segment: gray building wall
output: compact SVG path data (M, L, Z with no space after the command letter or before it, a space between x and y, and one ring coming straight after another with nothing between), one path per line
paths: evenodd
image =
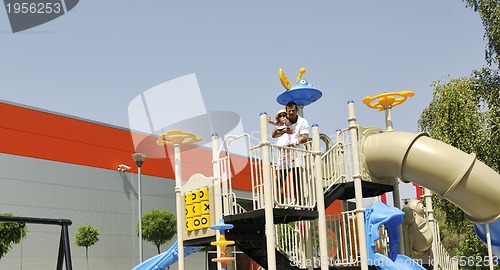
M139 260L138 238L135 232L135 225L137 218L137 174L123 173L117 171L5 154L0 154L0 213L10 212L17 216L70 219L74 223L69 227L73 270L86 269L85 248L74 246L74 233L78 227L90 223L100 231L99 241L89 249L89 269L98 270L116 270L130 269L137 265ZM9 253L0 260L0 269L55 269L59 245L60 226L27 224L29 232L20 245L15 245ZM175 180L142 175L142 187L143 213L155 208L169 210L175 214ZM204 253L196 253L186 259L186 269L205 269ZM155 245L144 241L144 260L157 254ZM163 252L177 239L175 235L171 242L161 248ZM123 160L124 165L135 166L132 160ZM175 263L171 269L178 269ZM147 166L147 160L143 163Z

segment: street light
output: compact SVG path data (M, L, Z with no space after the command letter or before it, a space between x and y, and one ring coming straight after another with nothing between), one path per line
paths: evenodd
M142 227L142 208L141 187L141 166L142 166L145 159L146 159L146 155L141 153L135 153L131 155L138 168L138 204L139 226L139 255L140 263L143 262L143 246Z

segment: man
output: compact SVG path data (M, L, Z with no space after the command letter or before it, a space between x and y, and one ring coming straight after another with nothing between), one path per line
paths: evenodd
M288 119L291 124L290 129L274 129L272 133L272 137L275 138L279 137L285 133L293 134L296 138L299 144L302 144L307 142L309 138L309 125L307 120L302 117L298 115L298 106L295 102L291 101L286 105L285 109L288 115Z
M309 137L309 125L307 120L302 117L298 115L298 106L295 102L291 101L286 105L285 109L288 115L288 118L291 124L291 130L287 129L275 129L272 134L272 137L275 138L279 137L286 132L288 132L296 137L300 145L301 144L307 142Z
M288 175L289 171L291 174L287 177L289 183L283 186L291 185L291 189L293 190L293 194L289 194L292 200L291 204L300 205L303 201L303 193L299 192L304 189L304 183L301 182L302 176L302 153L299 151L295 151L294 158L291 162L285 158L282 162L287 164L281 164L278 168L278 181L286 181L283 176ZM303 144L307 142L309 138L309 125L307 120L298 115L298 105L292 101L286 104L285 109L288 115L288 119L291 124L290 129L274 129L272 133L272 137L275 138L279 137L286 132L292 134L295 136L299 144ZM304 149L304 147L300 147L299 149Z
M296 137L300 145L301 144L305 143L308 141L309 135L309 125L306 119L298 115L298 107L296 103L292 101L293 102L289 102L286 106L286 110L289 117L289 121L290 121L292 125L291 126L293 129L293 133Z

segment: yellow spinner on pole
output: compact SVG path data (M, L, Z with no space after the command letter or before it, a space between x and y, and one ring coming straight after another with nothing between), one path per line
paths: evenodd
M367 105L369 108L378 109L380 112L385 110L386 114L386 132L393 132L392 118L391 109L392 108L405 102L408 97L414 96L414 91L401 91L399 92L389 92L380 94L373 97L368 96L363 99L363 103Z
M178 270L184 270L184 254L183 233L181 233L183 230L185 225L180 221L183 221L184 207L182 207L181 196L181 178L182 180L181 171L181 155L180 148L182 144L191 144L196 142L201 141L202 138L193 134L194 133L178 130L169 130L165 133L160 135L157 140L157 144L163 146L167 144L171 144L174 146L175 168L175 175L176 185L175 189L176 197L176 215L178 220L177 224L178 256Z

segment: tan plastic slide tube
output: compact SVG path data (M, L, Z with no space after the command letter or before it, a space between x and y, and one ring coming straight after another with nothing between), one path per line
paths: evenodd
M475 154L468 154L454 147L437 140L430 138L424 133L416 134L401 132L388 132L369 135L363 139L361 152L364 158L370 174L372 178L381 179L389 176L397 177L406 182L412 181L433 191L462 209L469 220L475 223L487 223L500 218L500 175L483 163L475 158Z

